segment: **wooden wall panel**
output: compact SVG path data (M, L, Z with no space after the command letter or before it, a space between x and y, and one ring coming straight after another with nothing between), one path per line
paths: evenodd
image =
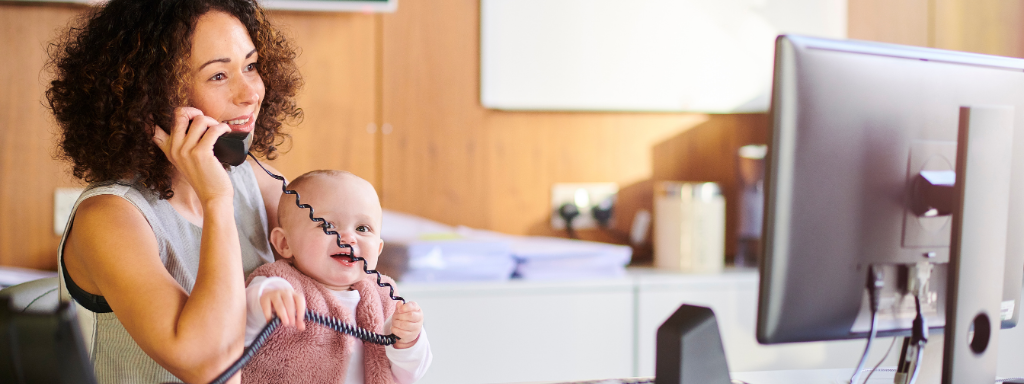
M489 154L492 165L488 183L492 188L488 227L498 231L536 235L565 235L550 228L550 193L552 184L563 182L616 182L625 193L620 198L620 208L616 214L615 228L623 232L627 230L636 209L651 209L650 205L638 204L636 200L653 191L630 193L626 191L650 184L654 164L664 159L655 158L652 148L707 120L708 116L699 114L555 113L531 113L490 111L484 128L490 133Z
M848 38L853 39L919 46L930 46L930 39L929 34L931 19L928 5L935 0L848 0Z
M301 49L297 62L305 83L297 102L304 111L304 119L299 126L291 129L292 141L284 146L288 152L272 163L290 179L307 171L317 169L341 169L350 171L366 179L379 187L378 173L377 122L376 48L378 44L375 31L377 20L373 15L358 13L296 12L275 11L271 15L272 19L293 41Z
M56 187L78 185L64 164L53 159L55 124L45 104L44 90L49 77L42 71L46 58L46 46L60 28L85 8L76 6L0 3L0 105L0 265L56 269L56 248L60 238L53 233L53 193Z
M848 0L848 38L893 43L1024 58L1024 3L1017 0Z
M488 134L483 124L486 111L478 104L478 2L473 0L439 1L404 1L396 13L383 16L383 122L393 127L393 131L383 136L383 166L382 200L385 208L403 211L450 223L486 228L488 223L488 201L494 197L487 182L489 170L487 152Z
M1021 45L1024 39L1021 35L1024 31L1024 4L1014 0L931 0L934 17L933 46L937 48L1016 57L1024 57L1024 49Z

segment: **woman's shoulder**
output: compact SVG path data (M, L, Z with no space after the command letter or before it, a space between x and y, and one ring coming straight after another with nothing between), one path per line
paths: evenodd
M74 217L87 216L94 216L111 218L126 215L142 217L139 205L144 201L158 198L154 192L144 188L140 188L129 181L110 181L90 184L78 198L74 212Z
M78 232L82 229L98 228L125 231L129 234L150 231L145 218L136 205L121 195L111 194L99 194L87 198L79 202L74 214L74 229ZM120 232L123 236L125 232Z

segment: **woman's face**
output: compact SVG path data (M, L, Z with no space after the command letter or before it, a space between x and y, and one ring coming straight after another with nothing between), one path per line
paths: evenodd
M251 39L242 23L232 15L218 11L211 11L200 17L197 21L193 37L190 64L192 71L192 78L188 88L191 106L200 110L206 115L228 124L234 132L252 132L265 92L264 84L256 68L258 54Z

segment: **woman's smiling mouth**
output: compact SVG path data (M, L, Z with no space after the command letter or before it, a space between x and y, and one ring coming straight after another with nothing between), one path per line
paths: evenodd
M233 132L250 132L253 130L255 118L253 113L248 114L250 115L237 117L236 118L223 121L223 123L228 124L232 131Z

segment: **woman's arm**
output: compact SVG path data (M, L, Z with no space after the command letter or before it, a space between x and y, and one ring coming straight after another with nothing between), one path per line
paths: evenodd
M187 293L167 271L160 259L156 238L144 216L130 203L116 196L98 196L85 200L79 207L65 247L65 255L69 276L87 292L104 296L120 321L142 350L167 370L186 382L209 382L241 354L245 322L245 299L240 252L231 199L214 199L204 202L203 228L198 273L191 294Z

